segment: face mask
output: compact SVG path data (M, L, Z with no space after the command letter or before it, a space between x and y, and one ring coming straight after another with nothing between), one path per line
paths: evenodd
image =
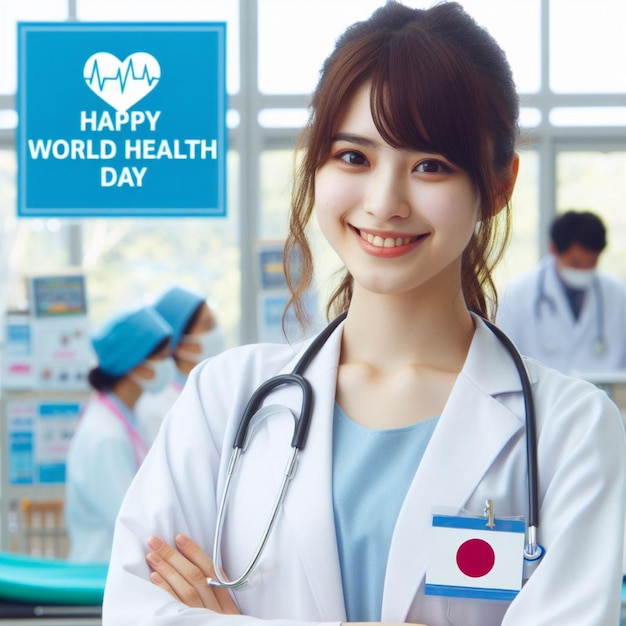
M181 347L176 350L176 355L183 359L194 363L198 363L205 359L221 353L225 347L224 335L220 327L216 327L208 332L182 336L181 345L187 343L194 343L200 347L200 353L188 352Z
M579 269L568 267L561 267L559 270L560 277L567 286L574 289L587 289L591 284L595 275L595 269Z
M147 379L137 376L133 376L133 380L141 387L144 392L155 394L160 392L167 387L169 383L173 380L176 370L176 366L173 358L169 357L161 360L146 360L143 364L153 371L154 375L152 379Z

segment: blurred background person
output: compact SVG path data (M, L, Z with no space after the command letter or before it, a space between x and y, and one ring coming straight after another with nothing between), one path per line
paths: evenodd
M191 370L199 362L223 351L225 346L223 333L212 310L204 297L191 290L178 286L174 286L163 293L153 305L156 310L172 328L170 348L176 367L175 375L171 382L158 394L143 395L137 404L136 411L139 420L150 442L154 440L163 419L180 393Z
M592 212L570 210L556 217L551 225L549 253L535 269L512 282L504 292L499 304L497 322L514 341L521 352L565 373L576 374L607 372L626 369L626 285L620 280L600 271L598 267L600 257L607 244L606 229L601 219Z
M147 452L149 442L138 422L134 409L139 398L145 393L157 393L169 384L175 373L175 366L170 354L169 344L173 329L151 306L116 315L91 337L98 363L89 373L89 381L95 392L87 404L80 418L68 452L65 516L70 546L68 560L78 562L107 563L110 557L115 519L126 491Z

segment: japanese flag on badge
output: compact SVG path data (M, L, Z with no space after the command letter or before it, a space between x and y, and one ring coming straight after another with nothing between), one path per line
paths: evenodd
M525 536L525 521L515 519L495 519L494 527L488 528L484 517L475 517L433 514L426 575L425 594L501 600L512 600L521 589L523 573L523 555Z

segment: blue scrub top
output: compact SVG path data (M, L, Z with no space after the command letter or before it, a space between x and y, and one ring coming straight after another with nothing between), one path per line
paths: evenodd
M378 430L366 428L352 421L339 406L335 404L333 436L333 504L347 621L380 621L384 579L391 540L401 506L438 421L438 416L401 428Z

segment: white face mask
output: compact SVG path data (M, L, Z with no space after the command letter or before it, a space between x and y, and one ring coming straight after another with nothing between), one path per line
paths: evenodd
M136 375L131 378L141 387L144 392L155 394L160 392L167 387L174 378L176 370L176 366L172 357L168 357L161 360L147 360L142 364L150 369L154 374L153 378L147 379Z
M595 269L580 269L568 267L561 267L559 270L559 274L564 283L571 288L576 289L587 289L591 284L596 273Z
M181 347L176 350L176 355L183 359L194 363L198 363L205 359L216 355L222 352L225 347L225 342L223 333L221 327L216 327L211 330L203 333L182 336L181 345L193 343L200 347L200 352L198 353L188 351Z

